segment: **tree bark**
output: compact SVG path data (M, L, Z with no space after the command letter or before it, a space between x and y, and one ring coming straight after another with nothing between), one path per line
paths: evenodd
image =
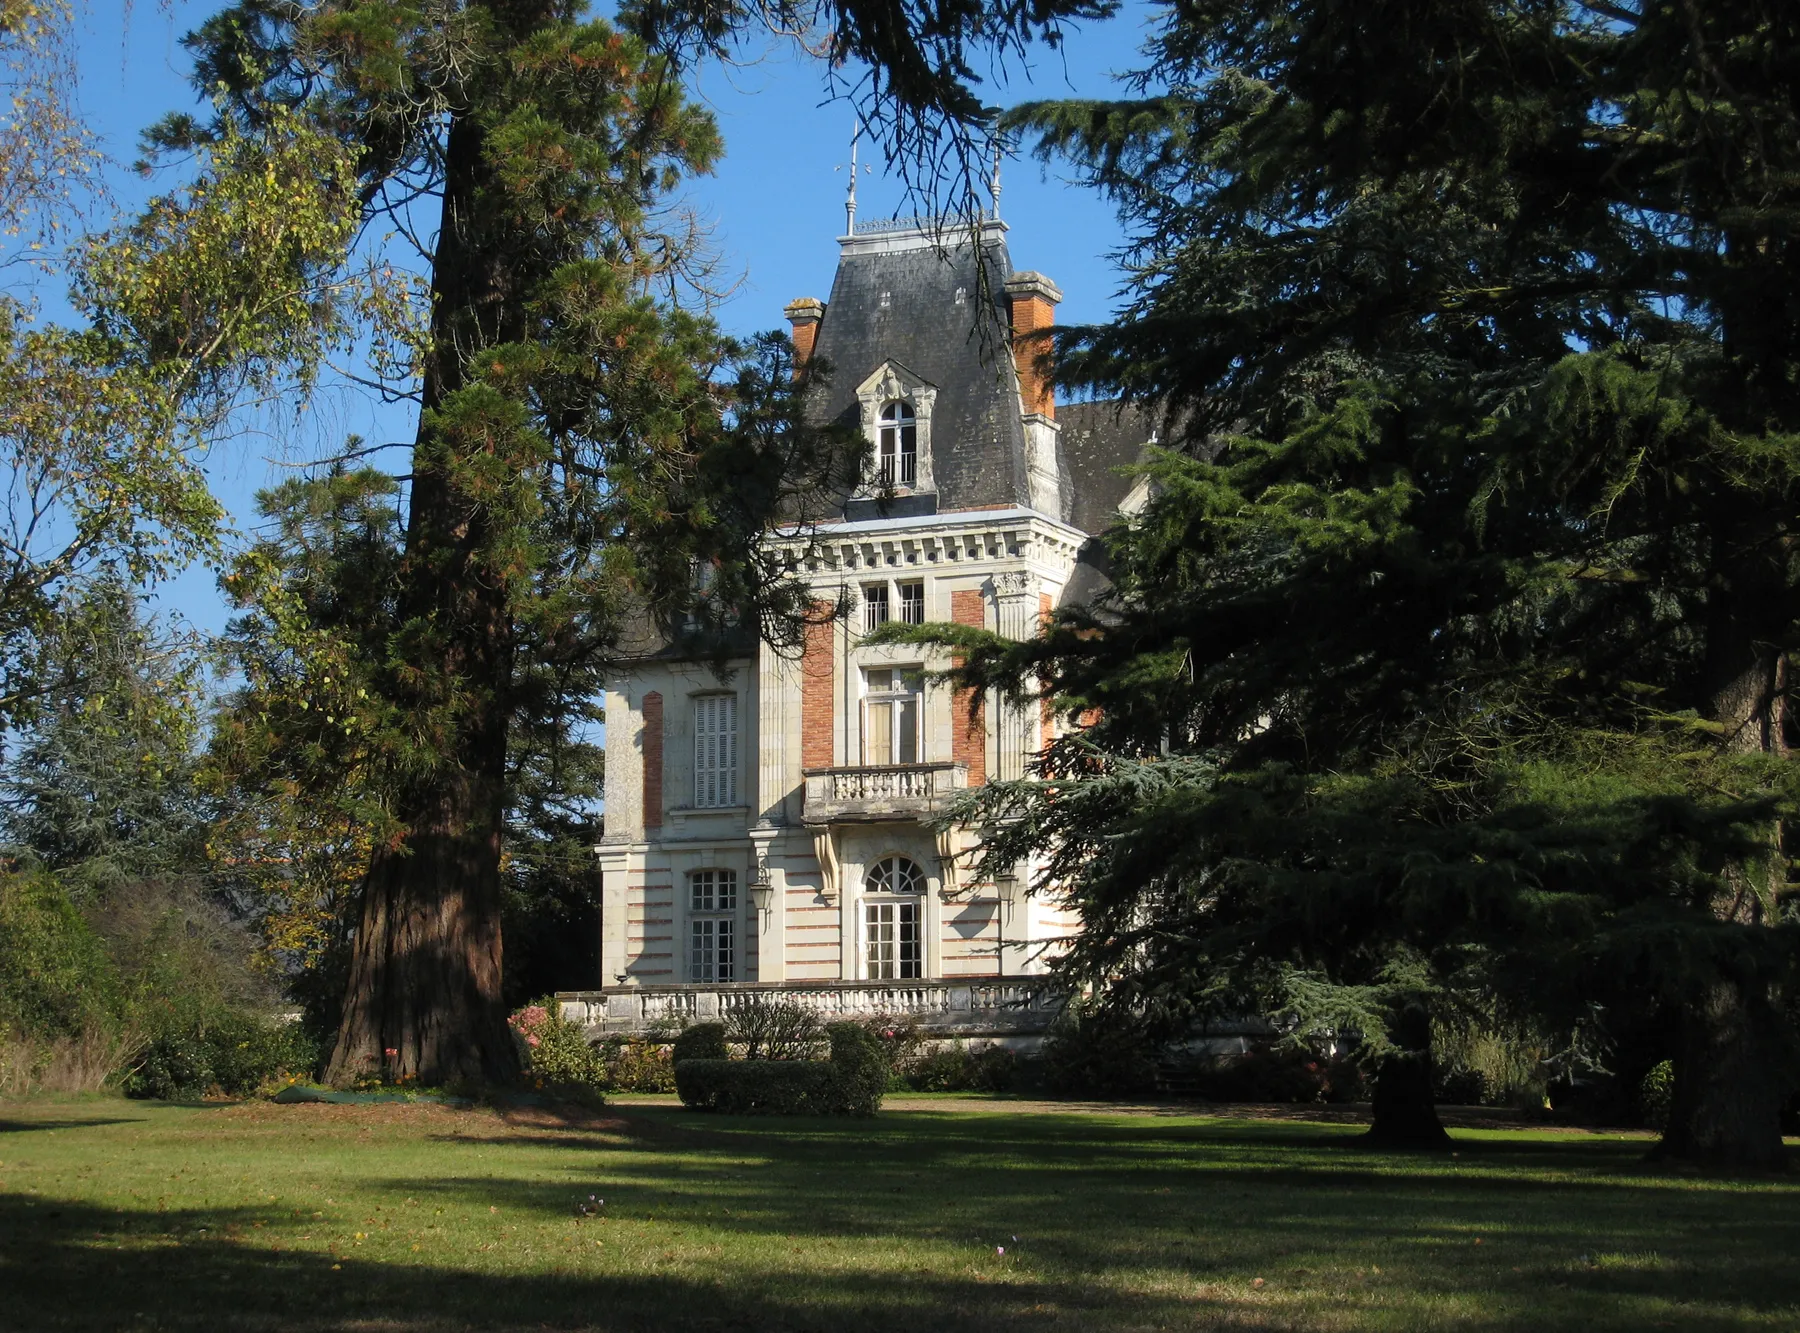
M1765 997L1723 981L1691 1005L1682 1020L1674 1063L1675 1079L1666 1131L1651 1155L1732 1169L1778 1171L1786 1168L1780 1121L1789 1086L1783 1075L1788 1057L1780 1036L1780 1014L1770 1011Z
M1364 1139L1371 1145L1408 1148L1449 1146L1450 1138L1436 1115L1433 1087L1433 1064L1429 1010L1422 1001L1403 1004L1393 1023L1390 1035L1398 1050L1384 1058L1378 1071L1372 1106L1372 1123Z
M1786 1164L1779 1117L1792 1085L1786 1074L1791 1056L1777 997L1754 970L1733 970L1730 958L1710 977L1701 978L1683 1004L1676 1039L1676 1077L1667 1126L1651 1157L1776 1172ZM1728 754L1786 754L1784 704L1788 660L1778 646L1778 625L1758 630L1744 611L1745 604L1776 610L1786 605L1786 580L1768 560L1758 566L1747 561L1715 580L1708 629L1708 673L1712 719L1723 726L1723 746ZM1770 828L1768 857L1727 867L1723 888L1711 906L1719 920L1755 930L1777 924L1774 888L1780 860L1777 829ZM1745 547L1758 548L1750 522L1741 529Z
M397 844L377 847L366 875L343 1016L327 1077L337 1084L377 1075L426 1083L509 1081L520 1068L502 999L501 862L514 631L505 575L492 565L493 497L477 495L470 441L433 417L469 379L466 367L481 350L521 335L521 268L529 242L487 222L495 213L486 194L496 188L484 159L482 133L473 115L458 115L447 130L442 218L433 276L433 351L424 373L422 418L416 442L400 609L389 680L426 753L423 771L397 794L395 811L405 830ZM477 453L505 448L499 431Z
M1665 1134L1651 1155L1737 1169L1778 1170L1786 1164L1780 1129L1780 1109L1791 1089L1791 1053L1778 998L1752 966L1734 968L1729 958L1698 979L1684 1002L1676 1036L1675 1083ZM1714 578L1707 632L1710 719L1720 724L1726 753L1785 755L1785 655L1778 646L1781 625L1759 623L1786 606L1785 575L1770 555L1781 551L1777 533L1745 521L1737 531L1741 546L1754 554ZM1712 911L1720 921L1756 930L1776 925L1774 890L1780 864L1777 828L1769 829L1769 854L1728 867ZM1753 619L1746 607L1763 612Z

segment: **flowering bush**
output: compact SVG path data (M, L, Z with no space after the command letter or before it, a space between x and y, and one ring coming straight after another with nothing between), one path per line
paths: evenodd
M590 1045L582 1028L564 1020L554 1012L552 1000L526 1006L510 1016L508 1023L518 1040L530 1075L538 1085L567 1091L578 1090L585 1095L597 1095L607 1084L607 1069L600 1052Z
M527 1048L538 1048L542 1041L542 1030L551 1020L549 1007L543 1003L524 1007L510 1016L508 1021L509 1025Z

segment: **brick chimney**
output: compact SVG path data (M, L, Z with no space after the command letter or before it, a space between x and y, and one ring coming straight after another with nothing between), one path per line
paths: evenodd
M784 309L784 314L792 326L792 339L795 349L795 369L797 373L809 361L814 348L818 327L826 309L825 304L814 298L802 297L788 304Z
M1049 330L1053 327L1055 306L1063 299L1063 292L1049 279L1036 271L1017 272L1004 284L1009 303L1013 346L1023 412L1055 419L1054 387L1040 363L1050 353Z

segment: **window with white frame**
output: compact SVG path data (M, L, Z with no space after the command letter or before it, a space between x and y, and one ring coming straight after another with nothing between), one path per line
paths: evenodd
M863 633L873 633L882 625L894 619L897 606L899 622L906 624L923 624L925 619L924 582L918 580L889 582L885 580L863 584L861 590Z
M923 976L923 897L926 886L925 876L916 863L903 856L887 856L871 865L864 878L863 925L864 978L872 980L918 979Z
M916 414L908 403L896 400L886 403L881 410L877 435L876 463L878 479L882 485L893 487L913 487L918 479L918 435Z
M695 755L694 768L694 805L701 808L737 805L738 737L737 722L736 694L710 694L693 697Z
M920 763L920 739L922 674L918 668L885 667L864 669L863 729L863 764L872 766Z
M896 491L909 494L929 493L935 489L932 464L932 419L937 389L897 362L885 361L855 388L860 425L868 446L866 474L859 493L864 499Z
M871 633L890 619L890 599L888 583L881 582L864 585L862 590L863 606L863 627L865 633Z
M737 873L729 868L692 871L689 876L690 938L689 979L696 982L728 982L736 980Z

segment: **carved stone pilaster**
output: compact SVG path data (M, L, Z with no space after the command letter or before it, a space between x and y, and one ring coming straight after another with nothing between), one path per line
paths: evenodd
M1001 781L1016 780L1024 776L1027 757L1035 751L1037 737L1036 706L1002 702L998 709L997 753L998 777ZM1022 641L1035 634L1039 611L1034 579L1022 570L996 574L994 581L997 611L997 631L1006 638Z

